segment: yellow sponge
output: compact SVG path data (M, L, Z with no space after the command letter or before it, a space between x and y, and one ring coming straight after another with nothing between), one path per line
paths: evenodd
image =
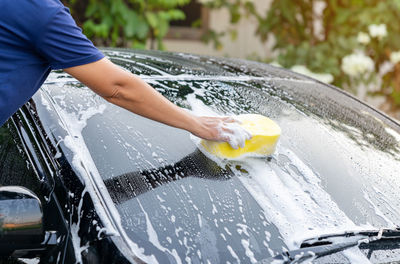
M234 117L242 122L240 125L245 129L252 134L252 138L250 140L246 140L244 148L233 149L227 142L218 142L205 140L201 140L201 144L206 150L212 154L222 158L237 158L245 154L268 155L272 154L275 150L281 131L280 127L272 120L264 116L256 114L245 114Z

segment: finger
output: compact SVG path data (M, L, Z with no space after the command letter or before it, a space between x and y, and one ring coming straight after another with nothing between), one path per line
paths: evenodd
M251 133L248 131L244 129L246 137L246 140L248 140L252 138L253 137Z
M218 140L219 141L228 142L229 144L230 140L230 137L225 135L223 135L219 137Z
M246 143L246 139L247 140L251 138L251 134L249 133L244 129L243 130L244 133L240 136L242 136L241 147L244 148Z
M237 140L236 140L232 138L228 141L228 142L231 147L236 150L237 148L238 150L238 144Z
M241 120L234 117L232 118L234 119L236 123L241 124L243 123Z
M225 125L221 125L223 126L221 127L224 133L232 134L232 136L235 132L236 131L232 128L230 127L232 126L228 126L224 124Z
M233 149L237 149L238 148L237 144L236 139L232 134L233 133L223 133L222 138L223 136L223 140L229 144Z
M226 142L234 149L238 149L238 144L237 140L234 136L225 134L226 135L221 136L222 141Z
M244 123L240 120L234 117L232 117L235 123L241 124Z
M231 117L225 117L221 119L226 123L234 123L238 121L234 118L232 117Z
M241 138L239 141L239 144L237 144L241 147L239 148L244 148L245 144L245 138Z

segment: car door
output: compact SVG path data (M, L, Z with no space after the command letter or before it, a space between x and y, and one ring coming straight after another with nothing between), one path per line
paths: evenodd
M61 206L54 192L54 181L51 176L55 174L54 170L50 171L49 167L45 168L42 150L45 144L37 135L33 126L33 122L28 123L26 107L14 114L0 129L0 186L20 186L30 190L40 199L42 205L44 230L55 233L58 243L55 245L48 245L47 249L36 256L42 261L50 263L57 262L63 263L65 259L70 259L73 253L68 245L70 243L68 230L62 212ZM35 254L28 257L36 257Z

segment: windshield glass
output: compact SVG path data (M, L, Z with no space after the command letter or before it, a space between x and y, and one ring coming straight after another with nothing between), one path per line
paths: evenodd
M323 234L348 230L393 227L400 223L400 149L398 144L400 137L398 126L387 119L340 92L308 79L285 77L282 72L273 76L247 75L222 72L220 76L205 72L206 64L198 75L183 74L179 72L161 72L157 75L145 75L156 67L129 63L132 71L142 71L141 77L173 102L199 115L257 113L267 116L277 122L283 131L276 152L268 159L247 159L239 162L215 163L200 152L188 133L140 117L108 103L62 73L54 73L35 99L48 109L51 103L59 118L65 120L64 127L73 137L62 144L71 149L72 143L81 145L80 161L87 163L90 173L100 175L121 218L121 223L132 243L143 250L135 253L144 258L162 263L170 262L217 263L256 262L277 254L283 250L297 248L303 239ZM363 257L359 251L351 248L344 253L345 258ZM71 151L69 159L77 165L77 153Z

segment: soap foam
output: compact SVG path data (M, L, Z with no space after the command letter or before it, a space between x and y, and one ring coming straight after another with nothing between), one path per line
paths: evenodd
M153 254L149 256L144 254L144 250L131 240L130 240L121 224L120 215L107 191L103 181L100 175L84 140L82 132L86 126L89 119L98 114L102 114L106 108L106 102L100 99L103 104L96 101L93 96L93 92L87 91L83 98L90 98L85 106L79 105L80 108L78 112L66 110L68 105L65 101L65 98L60 98L61 101L54 101L54 95L53 97L45 84L41 90L41 103L48 109L53 111L58 115L60 126L65 129L66 135L63 141L66 147L69 148L73 155L71 163L74 168L85 184L85 190L81 198L80 203L81 205L84 193L88 192L92 200L97 213L102 221L104 228L98 231L111 236L121 235L127 243L133 253L139 258L147 263L158 263ZM86 245L82 246L78 234L80 221L77 223L71 223L71 228L73 243L77 263L82 263L81 253L86 249ZM77 214L81 215L81 209L79 206ZM78 90L78 92L83 92L86 90Z
M243 148L246 140L251 139L251 133L240 126L240 121L231 116L231 118L235 120L235 122L226 122L222 124L218 127L219 134L222 138L226 138L231 147L235 149L239 147ZM196 99L196 94L202 95L201 90L197 90L196 92L191 94L187 96L187 101L191 106L192 113L195 115L209 116L214 117L226 117L226 115L222 115L213 111L201 102ZM197 139L196 141L198 144L199 142Z
M222 167L230 164L234 173L260 206L266 218L278 228L286 244L291 250L299 248L300 242L305 239L323 234L342 232L349 230L363 230L373 228L369 225L361 226L355 225L338 206L321 186L321 179L292 151L278 144L276 154L272 156L275 162L268 161L264 158L253 158L247 155L236 159L225 160L217 157L204 150L199 139L193 136L193 141L204 154ZM195 94L190 94L187 101L190 105L193 112L198 115L220 115L195 98ZM358 248L354 248L343 253L351 261L367 260ZM283 168L278 164L280 157L284 157L290 161L290 165ZM241 169L235 169L238 165Z
M245 145L245 141L251 139L251 133L249 132L239 125L239 121L237 121L233 123L225 123L222 125L218 127L219 133L223 138L227 138L229 143L232 148L237 149L239 148L237 147L243 148Z

